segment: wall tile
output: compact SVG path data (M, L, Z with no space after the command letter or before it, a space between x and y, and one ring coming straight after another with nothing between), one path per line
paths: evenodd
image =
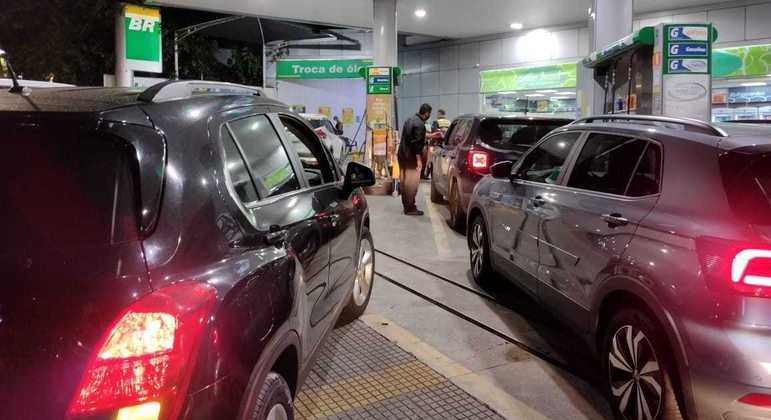
M413 98L405 98L401 99L399 108L398 110L400 123L399 124L399 129L403 128L404 121L411 116L418 112L421 103L420 101L421 97L415 97Z
M516 63L516 45L517 37L511 37L502 39L502 64L508 65Z
M558 59L571 58L579 56L579 49L578 44L579 32L578 28L573 30L570 30L554 32L553 35L555 39L555 49L552 53L552 59Z
M645 19L641 19L640 22L640 28L650 26L654 26L660 23L668 23L672 22L672 16L662 16L658 17Z
M771 3L757 5L748 7L746 13L746 39L752 39L771 38ZM719 33L718 41L722 37Z
M480 55L479 64L482 66L494 66L502 64L502 43L500 39L496 40L486 41L480 43Z
M453 94L458 92L458 70L445 70L440 72L440 94L444 95L449 94Z
M439 94L439 72L430 72L426 73L421 73L420 76L421 91L421 96L434 96Z
M480 78L478 69L460 69L458 75L458 92L462 93L466 93L479 92L480 88Z
M419 97L421 94L421 79L420 74L405 74L402 79L403 84L400 88L400 96L405 97Z
M428 72L435 72L439 70L439 49L428 49L421 51L421 72L425 73Z
M459 114L474 113L478 113L480 110L480 94L460 94L459 97Z
M459 68L473 68L478 66L480 62L479 43L475 43L461 44L458 49L458 54Z
M588 56L591 51L590 44L590 30L587 28L580 28L578 36L578 56L583 57Z
M708 19L714 24L718 31L718 42L725 42L740 41L745 39L745 8L740 7L738 8L712 10L708 12Z
M447 118L451 120L455 118L459 115L459 95L455 94L451 95L440 95L439 108L444 109L446 112Z
M421 66L421 55L420 51L406 51L404 57L405 65L404 72L408 74L413 73L419 73Z
M458 69L458 46L454 45L452 46L442 47L440 50L440 70Z
M694 13L673 15L671 21L674 23L702 23L707 22L707 12L697 12L699 13Z

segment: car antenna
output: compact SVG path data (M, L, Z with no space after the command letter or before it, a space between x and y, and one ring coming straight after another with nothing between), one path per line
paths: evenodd
M29 96L31 92L28 88L24 87L19 84L18 79L14 70L10 62L7 58L6 54L4 50L0 49L0 59L4 59L4 63L7 67L11 77L13 85L7 92L15 94L20 94L23 96Z

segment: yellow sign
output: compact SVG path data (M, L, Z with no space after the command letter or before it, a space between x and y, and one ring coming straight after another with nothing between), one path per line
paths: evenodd
M354 112L353 108L343 108L342 111L342 123L345 124L353 124L354 122Z
M332 110L331 112L331 107L327 106L320 106L319 109L318 113L324 115L328 118L331 118Z

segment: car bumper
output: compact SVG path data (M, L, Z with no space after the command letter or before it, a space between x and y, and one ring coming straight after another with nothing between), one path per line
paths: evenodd
M757 407L739 402L738 399L748 394L757 393L771 395L771 388L756 387L727 381L716 377L697 373L692 375L694 390L696 418L703 420L748 420L771 419L771 408Z

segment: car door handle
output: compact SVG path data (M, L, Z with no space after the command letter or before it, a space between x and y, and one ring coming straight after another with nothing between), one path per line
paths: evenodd
M611 214L603 214L602 219L607 223L609 228L612 228L624 226L628 224L629 220L625 218L619 213L613 213Z
M539 195L540 196L537 196L532 199L532 203L534 207L541 207L545 205L546 203L546 199Z
M287 238L287 231L279 226L277 225L272 225L269 229L269 231L264 237L266 244L271 245L278 247L282 247L285 243Z

